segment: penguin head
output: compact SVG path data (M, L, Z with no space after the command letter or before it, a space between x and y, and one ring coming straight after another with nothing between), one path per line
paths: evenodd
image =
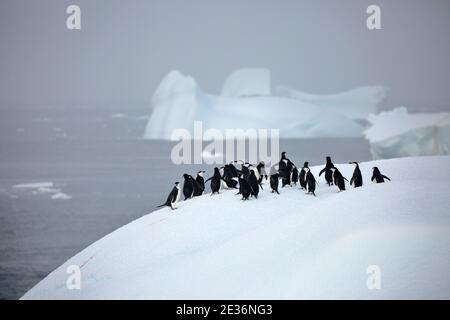
M191 177L189 175L185 173L184 175L183 173L183 177L186 181L187 180ZM176 183L178 183L177 181Z
M284 159L286 156L286 152L282 152L281 154L281 158Z
M197 175L203 177L204 173L206 172L204 171L198 171Z
M175 182L175 186L178 187L179 186L179 182L177 182L179 181Z
M379 167L373 167L372 170L373 168L373 173L376 174L381 174L379 169L377 168Z
M259 164L260 165L265 166L265 162L264 161L260 161Z
M331 157L330 156L326 156L326 163L331 163Z
M356 168L357 167L360 165L356 162L349 162L349 164L353 164Z
M309 162L304 162L304 164L303 168L308 168Z

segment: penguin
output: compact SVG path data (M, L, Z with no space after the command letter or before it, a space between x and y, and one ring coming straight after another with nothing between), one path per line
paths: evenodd
M321 176L322 173L325 173L325 179L328 185L331 186L333 183L333 174L331 169L335 166L334 165L331 160L331 158L332 157L328 156L326 158L326 164L324 168L319 172L319 176Z
M304 169L309 169L309 162L304 162L304 164L302 170L300 171L299 178L299 183L302 189L306 190L306 170Z
M278 171L282 179L282 187L284 187L287 185L291 185L291 179L292 169L294 165L293 164L286 156L286 152L282 152L280 161L279 162L279 169Z
M260 161L256 167L257 170L260 177L259 180L259 181L261 184L264 177L266 181L268 178L267 174L265 170L265 163L262 161Z
M252 191L252 195L257 199L258 197L260 184L259 183L256 175L254 170L251 170L250 173L248 180L248 184L249 184Z
M315 178L310 170L309 166L303 169L305 169L305 179L306 183L305 185L306 193L310 193L314 195L314 197L316 197L315 192L316 186L316 182Z
M237 189L238 181L238 179L236 177L226 176L224 178L223 176L223 181L224 181L227 188L232 189Z
M198 189L194 191L194 196L198 196L202 195L205 189L205 184L203 174L204 176L205 171L198 171L197 174L195 181L196 181L198 188Z
M350 185L353 185L355 188L360 187L363 185L363 180L362 175L359 166L360 165L356 162L350 162L350 164L354 164L355 166L354 171L352 177L350 181Z
M183 194L185 198L184 201L193 197L194 195L194 180L192 176L187 174L183 174L184 181L183 188Z
M279 174L277 173L270 175L270 181L271 193L277 192L275 193L280 194L278 190L279 180Z
M249 176L250 172L249 167L248 169L247 163L242 163L241 166L241 172L244 176L246 178Z
M378 168L379 167L373 167L373 174L371 178L371 181L377 183L384 183L386 179L390 181L392 181L388 177L383 175Z
M211 180L211 185L210 183L211 189L211 195L213 195L215 193L219 193L220 188L221 184L221 181L223 181L223 179L220 174L219 168L217 167L215 167L213 176L209 178L205 181L205 183Z
M338 187L339 191L344 191L345 189L345 180L349 181L344 177L343 176L337 168L333 166L331 169L333 173L333 181L334 185Z
M296 166L294 166L292 170L291 178L292 184L293 182L295 186L296 185L298 181L299 175L299 174L298 170Z
M233 161L227 166L229 166L230 172L231 173L233 177L238 177L239 171L235 166L234 164L238 163L236 162L238 161Z
M242 196L241 200L249 200L249 198L252 192L252 190L249 184L246 180L243 174L242 174L238 177L239 181L239 192Z
M169 206L173 210L177 208L175 206L178 201L179 201L180 195L180 189L179 182L175 182L175 185L169 195L165 203L161 205L157 206L158 207Z

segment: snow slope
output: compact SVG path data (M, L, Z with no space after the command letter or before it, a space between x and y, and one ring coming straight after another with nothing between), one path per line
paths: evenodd
M223 190L220 195L207 195L180 203L176 211L165 208L147 215L119 229L93 244L66 262L24 295L23 299L102 299L106 298L155 299L243 299L354 298L358 299L399 298L450 298L450 174L449 170L450 156L439 156L375 161L361 164L365 185L361 188L339 192L333 187L328 187L318 175L319 167L311 168L320 184L315 198L300 191L298 187L280 189L281 195L270 194L266 184L258 200L240 201L233 190ZM80 290L66 290L66 268L73 264L81 266L82 286ZM378 265L381 271L381 290L369 290L366 285L367 266ZM375 165L393 181L382 184L370 184L371 168ZM338 165L345 177L350 178L353 167L347 164ZM291 159L300 164L305 159Z

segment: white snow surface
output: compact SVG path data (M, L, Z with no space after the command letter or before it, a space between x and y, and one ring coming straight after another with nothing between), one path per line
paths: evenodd
M23 299L278 299L406 299L450 298L450 185L449 156L436 156L373 161L360 164L364 180L363 187L339 192L333 187L328 187L318 173L322 166L311 168L319 183L316 198L301 191L298 186L280 188L280 195L271 194L266 182L258 200L240 201L234 190L224 190L218 195L206 195L179 203L177 211L164 208L139 218L99 240L64 263L24 295ZM71 264L81 266L81 290L66 289L67 269ZM366 284L368 278L367 267L377 265L381 271L381 289L369 290ZM371 184L370 179L373 165L377 167L393 181L382 184ZM336 164L345 177L350 178L353 167L348 164ZM161 192L161 202L167 195Z
M152 113L145 130L144 138L151 139L179 140L179 136L172 136L175 130L183 128L188 130L192 138L194 121L202 121L203 130L216 129L224 133L226 129L279 129L281 138L351 137L361 137L364 129L362 125L354 120L363 119L376 110L376 106L384 96L384 89L379 87L370 87L332 96L310 96L299 97L270 95L270 74L268 70L262 69L242 69L231 74L225 83L222 92L222 96L211 95L202 91L193 77L184 75L180 72L175 70L166 75L157 88L152 99Z
M368 119L371 126L364 132L365 137L369 140L372 154L374 159L407 156L440 155L449 154L450 148L450 113L446 112L436 113L409 113L405 107L399 107L390 111L386 111L376 115L371 114Z

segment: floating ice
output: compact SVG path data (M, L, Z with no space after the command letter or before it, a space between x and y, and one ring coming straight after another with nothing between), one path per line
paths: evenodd
M72 198L71 196L62 192L60 192L53 194L51 197L51 199L55 200L59 199L64 200L68 200Z
M233 97L237 98L241 97L262 96L266 96L271 95L271 88L270 71L262 68L242 68L231 73L226 79L221 92L221 96L226 97Z
M380 87L371 87L361 88L345 93L327 96L316 96L297 93L290 91L278 89L278 95L271 94L269 71L264 69L242 69L232 73L225 82L221 96L210 95L201 90L194 78L182 74L178 71L172 71L161 81L152 98L153 111L146 127L144 138L176 140L172 135L175 129L186 128L192 133L195 119L203 122L203 131L212 128L221 130L238 128L243 129L280 129L280 137L299 138L334 137L360 137L364 127L354 119L362 119L375 110L376 106L384 96L384 89Z
M53 182L38 182L34 183L27 183L14 185L13 188L20 189L28 189L47 188L51 188L54 186Z
M450 146L450 113L420 113L410 114L405 107L398 107L391 111L383 112L377 115L369 115L368 120L371 125L364 133L365 137L369 140L372 155L374 159L389 158L411 156L438 155L449 154Z

